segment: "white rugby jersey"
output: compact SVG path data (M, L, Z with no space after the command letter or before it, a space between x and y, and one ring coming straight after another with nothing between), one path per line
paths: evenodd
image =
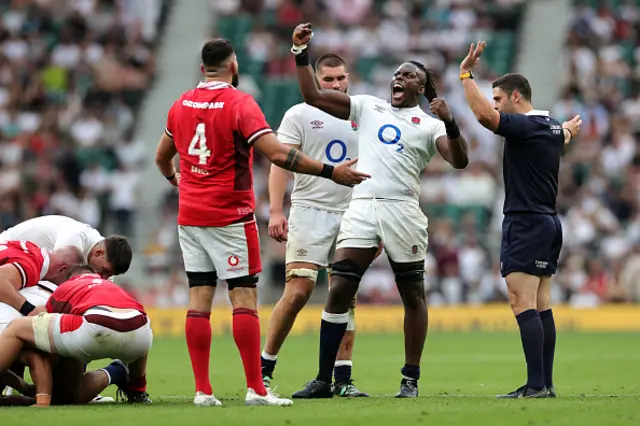
M286 113L278 130L278 138L284 143L296 146L310 158L336 166L358 156L358 137L355 125L349 121L341 120L305 103L292 106ZM352 188L339 185L330 180L309 175L294 173L294 185L291 197L292 205L306 205L332 211L345 211L351 199Z
M105 238L98 231L88 225L66 216L56 215L49 215L30 219L4 231L0 235L0 241L21 240L32 242L40 247L51 251L66 246L73 246L77 248L82 252L84 261L88 261L88 256L92 248Z
M35 306L44 306L53 292L57 287L56 285L47 281L41 281L35 286L26 288L19 290L19 293L27 299L27 301ZM22 317L19 311L4 303L0 302L0 333L15 319Z
M411 108L396 108L386 101L372 96L360 95L351 97L350 118L358 125L358 148L360 153L357 170L371 175L371 178L354 187L353 198L381 198L403 200L418 200L420 192L420 174L437 152L436 141L440 136L446 136L446 130L443 122L428 115L418 106Z

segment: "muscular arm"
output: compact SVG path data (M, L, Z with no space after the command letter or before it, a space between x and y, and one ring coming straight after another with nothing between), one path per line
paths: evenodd
M324 164L318 161L312 159L296 149L288 145L281 143L273 133L268 133L259 137L253 144L255 149L265 156L273 164L283 169L293 172L319 176L323 168Z
M500 116L499 112L495 110L487 99L480 90L473 79L466 79L462 80L462 84L466 100L470 108L479 122L486 128L494 132L497 130L500 123Z
M436 143L437 149L444 159L456 169L465 169L469 163L468 152L468 145L465 139L461 134L457 137L452 139L446 136L441 136L437 138Z
M283 203L290 172L286 171L272 163L270 170L268 182L268 188L270 204L270 213L283 212Z
M340 119L347 120L350 115L350 98L347 94L333 90L321 90L313 71L310 65L307 66L298 66L296 72L300 90L304 100L308 104L313 106L331 115Z
M0 302L3 302L19 311L27 299L17 291L22 287L22 278L17 268L10 264L0 266Z
M158 144L155 161L158 168L165 177L170 177L176 173L175 165L173 163L173 159L177 153L176 147L172 138L168 136L165 131Z

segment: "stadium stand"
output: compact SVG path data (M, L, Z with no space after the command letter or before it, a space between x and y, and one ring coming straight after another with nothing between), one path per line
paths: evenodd
M23 1L0 0L0 227L4 229L32 216L59 213L80 219L103 231L108 225L114 232L132 235L131 220L136 208L135 195L137 170L148 158L142 147L132 138L137 110L154 77L156 48L171 0L45 0Z

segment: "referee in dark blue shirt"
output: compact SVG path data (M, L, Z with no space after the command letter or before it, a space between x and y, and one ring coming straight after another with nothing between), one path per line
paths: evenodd
M505 277L509 293L510 304L518 323L527 366L527 384L499 398L543 398L556 396L552 378L556 336L555 324L550 304L550 290L551 276L555 274L562 243L562 226L557 216L556 203L560 157L564 146L578 133L581 123L580 116L561 124L545 111L535 110L531 104L531 88L527 79L519 74L506 74L493 83L494 107L483 95L473 80L472 70L487 45L480 41L477 46L471 45L467 57L462 61L460 77L467 102L478 120L484 127L505 138L503 160L503 171L505 190L504 215L500 258L501 274Z

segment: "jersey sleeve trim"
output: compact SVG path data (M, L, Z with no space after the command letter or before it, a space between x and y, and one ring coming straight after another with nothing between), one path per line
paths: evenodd
M247 142L248 144L252 144L256 139L265 134L273 132L271 128L267 127L268 128L263 128L256 131L247 138Z
M23 267L19 264L15 262L10 264L14 265L19 272L21 276L21 284L20 289L25 288L25 287L27 283L27 276L25 271Z
M168 128L165 128L165 132L169 138L170 137L172 139L173 139L173 135L171 131L170 132Z

